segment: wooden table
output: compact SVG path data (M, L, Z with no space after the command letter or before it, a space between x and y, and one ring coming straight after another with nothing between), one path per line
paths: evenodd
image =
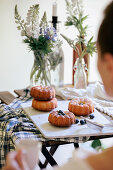
M53 155L57 149L59 145L70 144L70 142L58 141L54 141L50 140L50 141L43 142L42 145L42 152L46 159L46 161L42 164L39 160L39 165L41 169L46 168L46 167L49 162L51 166L57 165L57 163L53 157ZM8 105L9 104L16 98L14 95L7 91L2 91L4 92L0 92L0 97L1 103L4 103ZM20 90L14 90L14 91L17 96L17 97L24 96L25 96L27 92L26 89L22 89ZM113 135L106 135L102 136L92 136L88 139L90 140L93 140L107 138L113 137ZM78 148L79 147L79 143L75 143L71 142L73 143L75 148ZM50 151L48 151L47 147L50 147Z

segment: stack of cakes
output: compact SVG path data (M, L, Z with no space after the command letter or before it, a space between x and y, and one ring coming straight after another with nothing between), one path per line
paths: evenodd
M32 107L40 111L50 111L55 108L57 107L57 99L55 97L55 91L53 87L47 86L34 86L36 87L32 87L30 93L30 94L33 98L32 103Z

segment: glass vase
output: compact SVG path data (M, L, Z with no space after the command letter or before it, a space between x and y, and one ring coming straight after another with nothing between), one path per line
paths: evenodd
M41 55L35 52L34 53L34 61L33 66L31 70L30 77L30 87L41 85L46 86L48 85L49 86L51 81L50 68L49 63L47 61L47 56L43 54L41 54Z
M74 87L77 89L86 89L87 85L87 78L85 70L85 66L84 59L77 58L74 68L75 69L74 78Z

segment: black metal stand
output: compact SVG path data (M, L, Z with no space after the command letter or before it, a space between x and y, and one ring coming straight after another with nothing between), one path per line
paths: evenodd
M46 167L48 163L52 166L58 165L56 161L55 161L53 157L52 157L56 150L57 150L58 146L53 146L49 149L51 150L49 152L45 146L42 146L42 152L46 159L46 160L43 165L39 160L39 166L41 169L46 168Z
M57 150L59 145L53 145L55 146L51 146L49 152L45 146L42 146L42 152L46 159L44 163L42 164L40 160L39 163L39 167L42 169L46 168L46 167L48 163L52 166L58 165L56 161L54 160L53 156L56 151ZM79 144L78 143L74 143L74 145L75 149L79 148Z
M74 143L74 145L75 149L79 148L79 143Z

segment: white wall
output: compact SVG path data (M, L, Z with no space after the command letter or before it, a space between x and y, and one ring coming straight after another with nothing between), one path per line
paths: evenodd
M15 3L16 5L17 3L19 12L23 19L24 17L25 19L27 11L30 6L37 3L40 3L40 17L46 9L47 12L48 20L51 20L52 10L52 6L53 0L0 0L0 91L8 90L12 92L14 88L15 89L23 88L29 85L29 77L32 65L33 65L33 56L32 52L28 52L26 44L22 43L22 37L20 36L20 32L16 29L16 25L14 21L14 11ZM83 0L84 2L84 10L85 14L89 14L89 18L87 22L89 26L89 35L94 35L95 41L97 35L98 27L100 23L102 16L102 12L104 8L111 0ZM72 50L64 40L62 41L64 42L63 46L65 57L65 84L67 84L71 83L72 79ZM64 23L66 16L65 5L65 1L63 0L58 0L58 10L59 20L63 22L60 26L60 32L68 36L73 39L75 38L73 29L67 29L64 27ZM95 55L91 58L90 69L90 75L89 80L92 81L98 80L99 78L96 66L96 55Z

